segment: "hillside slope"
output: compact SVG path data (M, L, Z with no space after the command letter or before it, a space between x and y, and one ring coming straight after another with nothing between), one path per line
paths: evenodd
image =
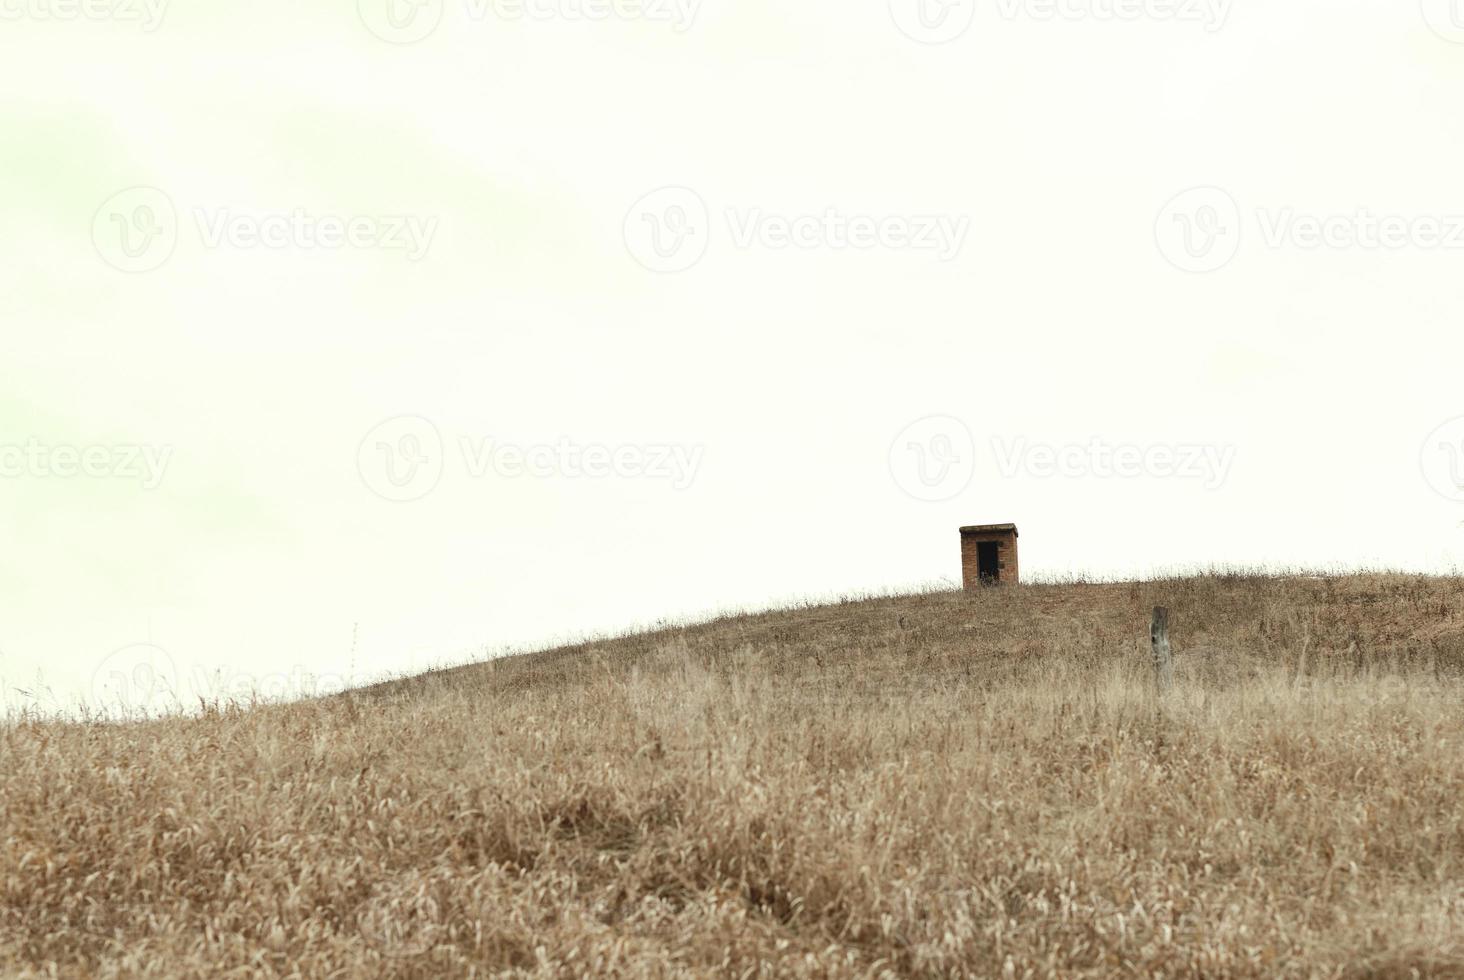
M1139 975L1261 976L1464 974L1464 596L1456 579L1374 575L1324 579L1218 576L1131 585L1044 586L881 599L729 619L461 668L315 702L122 725L28 721L0 727L0 974L128 976L622 976ZM1161 703L1150 688L1146 629L1151 606L1172 606L1180 685Z

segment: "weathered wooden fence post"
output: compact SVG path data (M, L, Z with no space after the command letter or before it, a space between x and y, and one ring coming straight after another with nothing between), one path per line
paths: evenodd
M1157 688L1161 694L1166 693L1172 689L1174 676L1169 633L1169 609L1165 607L1155 607L1151 627L1151 639Z

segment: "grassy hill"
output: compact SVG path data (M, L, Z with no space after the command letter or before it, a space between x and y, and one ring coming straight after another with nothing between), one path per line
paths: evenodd
M518 657L296 705L211 710L201 717L118 724L25 720L0 726L0 974L139 976L808 976L1464 976L1464 594L1459 580L1388 575L1274 578L1222 575L1140 584L1043 586L869 600L741 617ZM1153 604L1171 606L1180 683L1162 702L1152 691L1146 624Z

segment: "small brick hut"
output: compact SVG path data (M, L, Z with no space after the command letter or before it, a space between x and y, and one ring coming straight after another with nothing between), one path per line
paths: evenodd
M1017 525L1005 524L968 526L960 528L963 585L966 590L974 590L985 586L1016 584L1019 579L1018 548L1018 534Z

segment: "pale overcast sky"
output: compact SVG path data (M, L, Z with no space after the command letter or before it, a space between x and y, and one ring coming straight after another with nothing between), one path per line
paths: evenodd
M352 0L210 4L155 0L1 0L0 511L0 672L7 705L61 705L117 697L149 705L256 688L286 694L568 637L788 598L958 581L958 526L1017 521L1024 575L1130 575L1195 564L1376 564L1449 571L1464 550L1464 399L1459 383L1464 305L1464 6L1450 0L868 0Z

